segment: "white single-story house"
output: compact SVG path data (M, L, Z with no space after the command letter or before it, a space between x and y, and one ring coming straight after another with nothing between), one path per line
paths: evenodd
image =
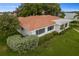
M43 15L39 16L33 16L23 17L19 17L18 19L20 23L21 28L17 30L21 33L21 34L25 36L28 35L37 35L39 37L44 35L48 33L50 33L54 31L58 32L59 33L64 30L68 28L69 28L69 24L70 20L60 18L60 17L48 15Z

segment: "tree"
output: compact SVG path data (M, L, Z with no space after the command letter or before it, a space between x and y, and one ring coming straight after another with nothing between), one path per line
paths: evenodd
M59 17L64 18L65 16L64 12L60 12L59 15Z
M55 3L41 3L37 4L31 3L30 4L28 3L26 4L21 4L21 6L18 6L20 7L16 9L17 13L17 16L24 16L25 18L25 16L38 15L51 15L58 16L58 15L61 11L60 5Z
M58 16L58 15L61 10L60 5L55 3L49 3L48 5L47 3L48 9L48 14L56 16Z
M19 27L19 23L17 17L13 16L14 15L10 15L7 13L3 13L3 15L0 15L0 40L2 36L2 38L15 34L17 31L16 29Z

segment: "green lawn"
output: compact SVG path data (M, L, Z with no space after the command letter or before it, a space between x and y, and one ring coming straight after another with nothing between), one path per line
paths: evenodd
M30 52L26 55L57 55L55 56L64 55L79 55L79 33L73 30L74 29L70 29L68 30L62 34L61 35L57 35L53 38L50 40L46 42L40 46L33 52Z
M59 55L63 56L67 55L66 56L74 55L78 55L79 57L79 33L75 31L71 28L72 29L69 29L65 32L59 35L56 35L52 38L44 43L43 43L36 48L36 49L32 51L28 51L27 54L24 55L36 55L34 56L39 55L37 56L42 55L40 56L44 55L47 56L45 55L53 56L51 55L55 56L59 56ZM5 44L1 44L0 47L0 55L17 55L17 53L15 52L10 51L12 50L8 50L7 46Z

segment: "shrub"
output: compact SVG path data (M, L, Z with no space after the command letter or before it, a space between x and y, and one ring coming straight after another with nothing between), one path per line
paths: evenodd
M79 27L79 21L72 21L70 24L71 27Z
M44 43L46 41L51 40L49 39L53 38L54 35L53 32L51 33L49 33L39 38L39 44Z
M59 34L55 31L50 33L49 33L39 38L39 45L45 42L46 41L50 40L51 39L55 36Z
M16 51L18 51L31 50L38 46L38 42L39 40L37 36L33 36L32 34L32 36L22 37L19 35L15 35L13 36L8 37L7 41L7 45L13 50Z

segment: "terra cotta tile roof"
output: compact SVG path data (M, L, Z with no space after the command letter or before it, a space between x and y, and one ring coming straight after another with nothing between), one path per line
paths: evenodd
M40 16L34 16L22 17L18 17L19 23L20 21L20 26L29 30L30 31L44 27L49 26L55 23L56 22L52 21L60 18L56 16L46 15L42 15Z

